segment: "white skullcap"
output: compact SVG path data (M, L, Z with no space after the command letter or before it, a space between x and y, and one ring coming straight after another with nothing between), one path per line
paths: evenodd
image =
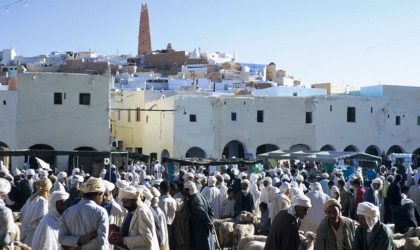
M243 179L241 178L246 177L248 176L246 172L240 172L238 176L239 179Z
M284 182L284 184L283 182L279 189L280 193L284 193L285 192L291 188L291 186L288 182Z
M113 163L111 166L111 169L116 169L116 167Z
M212 176L209 176L207 182L208 180L208 186L214 186L214 185L217 181L216 177Z
M129 177L131 177L132 180L133 178L133 174L131 173L125 173L124 177L126 181L129 181Z
M115 186L112 182L105 180L103 180L105 187L105 192L112 192L114 190Z
M22 174L22 172L17 168L13 171L13 175L16 176L18 176Z
M60 179L62 179L67 177L67 173L65 172L60 172L57 174L57 178Z
M226 173L224 174L223 175L224 180L230 180L230 176Z
M141 194L142 192L138 189L132 186L129 186L129 187L121 189L118 191L120 192L119 195L121 199L139 199L141 198Z
M220 175L220 172L218 171L214 171L212 175L215 176Z
M91 177L83 184L81 189L83 193L101 193L105 192L105 187L104 183L102 179L98 178Z
M247 184L249 187L250 183L249 180L245 179L243 179L242 181L241 179L241 184Z
M409 199L405 194L401 194L402 199L401 202L401 206L405 205L406 204L414 203L413 200Z
M191 173L189 172L183 175L183 179L186 180L189 178L194 178L194 175Z
M310 199L305 195L299 194L294 196L293 196L292 200L292 204L295 206L301 206L309 208L312 207Z
M380 213L379 215L379 211L378 207L373 204L369 202L362 202L358 204L356 213L359 215L363 215L365 218L368 227L367 231L370 232L373 228L373 226L377 223Z
M129 183L127 181L120 179L118 179L115 184L118 189L124 189L128 187L129 187Z
M325 172L321 174L321 177L324 178L329 178L329 174Z
M148 175L144 177L144 180L148 180L151 181L152 180L152 176Z
M4 195L8 194L11 190L11 186L10 182L3 178L0 178L0 194Z
M46 179L48 176L48 172L41 169L39 171L38 169L38 174L40 179Z
M315 182L310 184L310 189L313 191L322 191L322 187L320 183L319 182Z
M188 181L184 183L184 188L189 190L189 194L191 195L197 193L198 191L196 186L194 182L190 181Z
M72 171L72 175L78 175L76 174L80 173L80 169L78 168L74 168Z
M304 181L304 179L302 175L298 174L296 177L296 181Z
M34 176L35 174L35 170L33 169L27 169L26 172L26 176L30 176L28 175Z

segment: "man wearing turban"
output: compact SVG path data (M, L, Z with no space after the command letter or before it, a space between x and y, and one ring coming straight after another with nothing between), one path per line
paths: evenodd
M355 232L355 226L354 221L346 217L342 216L341 211L341 204L335 199L330 199L325 202L323 207L325 212L326 216L321 222L318 227L316 233L316 239L315 246L314 250L351 250L352 244L354 238Z
M265 247L264 250L297 250L300 244L299 232L300 222L306 215L308 210L312 205L310 200L306 195L298 194L292 198L292 204L287 210L283 210L278 213L274 219L269 231Z
M33 195L28 199L24 205L21 210L21 220L22 224L21 237L21 241L25 244L31 246L32 244L34 234L38 225L42 219L48 212L48 200L49 192L52 186L51 180L47 179L40 179L34 183L35 191Z
M379 211L378 207L371 203L367 202L359 203L356 211L360 225L356 230L352 249L361 250L394 250L393 239L393 235L390 229L385 225L379 221Z
M109 221L107 211L99 205L103 202L103 195L105 191L105 186L102 179L92 177L82 184L81 190L83 193L83 199L78 203L65 211L62 216L62 224L59 231L59 242L62 246L69 247L78 247L84 249L97 249L108 250L109 246L107 238L109 229Z
M315 182L310 184L311 191L306 194L311 201L312 207L308 211L307 215L302 221L301 230L306 232L307 231L315 232L318 226L321 221L325 216L323 206L326 201L330 198L328 195L323 192L322 186L319 182Z
M0 231L0 249L4 249L2 248L10 245L12 241L12 235L14 231L15 226L14 223L13 215L12 211L8 208L6 206L4 201L6 197L6 195L10 192L11 188L11 184L6 179L2 178L0 178Z
M203 189L201 193L204 197L206 197L212 208L214 213L214 218L219 219L220 217L220 191L215 185L217 181L216 177L214 176L210 176L207 181L208 185L208 186Z
M191 236L191 244L190 249L195 250L214 250L213 231L213 223L214 217L212 209L209 203L205 197L199 193L195 184L190 181L184 182L184 188L187 194L188 198L190 202L190 214Z
M235 212L235 217L243 211L252 212L250 213L254 212L255 208L254 203L254 199L253 194L249 192L249 188L250 184L249 180L245 179L244 178L241 182L241 192L237 192L235 196L235 204L234 208Z
M274 195L272 205L269 209L269 213L270 215L271 221L273 221L276 215L282 210L287 210L289 207L291 203L289 196L291 188L291 186L288 182L284 182L279 188L280 192Z
M132 186L120 190L120 196L122 200L123 207L128 211L120 228L114 227L109 237L109 240L111 244L132 250L159 250L159 244L156 232L156 228L153 214L151 210L142 200L142 191Z
M32 245L32 249L37 250L57 250L61 249L58 243L58 239L59 229L61 222L60 217L68 205L66 201L68 200L69 196L68 192L62 191L54 191L49 196L48 203L48 207L49 211L43 218L37 227L33 239Z

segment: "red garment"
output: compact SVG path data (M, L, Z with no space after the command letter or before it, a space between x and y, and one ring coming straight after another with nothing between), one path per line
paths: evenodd
M358 204L364 201L364 195L366 191L364 187L362 185L357 191L355 202L354 202L353 207L356 211Z

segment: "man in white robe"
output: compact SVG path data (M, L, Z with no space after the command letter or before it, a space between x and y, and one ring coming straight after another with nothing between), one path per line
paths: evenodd
M268 204L269 209L272 205L274 195L279 192L278 188L272 186L272 181L271 177L265 177L263 180L263 184L264 188L261 192L261 197L260 202L264 202Z
M103 180L105 187L104 200L102 204L102 208L103 207L107 210L109 218L109 224L114 224L118 226L120 226L121 225L125 214L120 204L116 202L114 198L113 197L112 191L115 189L115 185L111 182L104 180Z
M34 234L39 223L42 219L48 212L48 195L53 183L48 179L42 179L34 183L36 190L34 194L28 199L24 205L21 210L21 221L22 225L21 232L21 242L30 246L32 243Z
M50 194L48 202L49 204L48 208L49 210L39 224L35 232L33 239L32 246L31 244L33 250L57 250L61 249L58 240L59 229L61 222L60 217L66 208L66 201L69 197L69 194L63 191L55 191Z
M148 206L141 201L141 191L131 186L120 190L123 205L128 211L124 219L124 221L120 229L111 233L109 240L111 244L130 249L131 250L159 250L159 245L156 233L156 229L152 212Z
M307 231L316 232L317 227L325 216L323 206L326 201L331 197L324 193L321 185L318 181L310 184L311 191L306 194L311 201L312 207L308 211L307 216L303 219L301 224L300 229L305 232Z
M220 217L220 205L221 207L220 200L220 192L218 188L215 185L217 181L216 177L212 176L211 176L209 177L208 178L208 186L203 189L201 193L202 195L206 197L209 203L213 210L214 218L219 219Z
M169 193L170 185L168 181L162 181L160 184L159 189L160 187L161 194L158 205L159 207L163 212L164 213L167 225L164 226L167 227L168 235L168 241L170 249L174 249L173 232L173 226L172 226L174 221L177 208L177 203L175 199L171 197Z
M254 203L255 211L258 216L260 215L259 204L260 204L261 192L258 187L257 183L259 176L258 174L252 173L251 173L249 182L250 180L249 192L252 193L254 201Z
M2 248L8 246L12 243L12 235L15 231L15 225L12 211L8 208L6 206L4 201L6 196L11 190L11 186L10 182L3 178L0 178L0 234L0 249L4 249Z
M105 186L102 179L92 177L83 184L81 189L83 193L83 199L77 204L69 208L63 213L59 233L59 242L62 246L69 247L81 247L81 249L86 249L109 250L108 238L109 222L107 211L98 204L102 203Z
M216 185L220 192L220 210L221 212L223 202L227 199L228 199L228 188L225 183L224 181L224 177L220 174L219 174L215 176L217 180Z
M67 173L65 172L59 172L57 175L57 179L54 184L51 190L50 191L51 193L55 191L66 191L67 179Z
M269 206L269 218L270 218L272 222L277 214L282 210L287 210L291 204L289 197L291 186L288 182L284 182L280 187L279 193L275 194L273 198L273 202L272 203L270 208Z

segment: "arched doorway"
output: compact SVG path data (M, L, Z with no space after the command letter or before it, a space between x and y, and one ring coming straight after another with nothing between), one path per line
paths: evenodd
M256 155L257 155L269 152L274 151L279 149L279 147L273 144L265 144L258 146L256 150Z
M92 154L93 155L86 155L80 156L75 154L71 154L70 156L69 154L69 164L68 169L69 173L71 173L72 169L76 167L80 168L82 170L86 173L88 173L95 176L99 175L100 172L103 166L103 157L98 157ZM93 151L91 152L97 151L95 148L87 146L80 146L82 147L75 148L74 151Z
M329 144L326 145L322 146L324 147L321 147L320 151L336 151L335 147Z
M167 160L170 156L170 154L168 150L164 149L163 151L162 149L161 156L161 161L162 163L167 161Z
M381 152L379 148L380 147L378 147L374 145L370 145L370 146L366 148L365 153L372 155L379 156L380 156Z
M5 166L9 168L10 168L10 157L6 156L0 156L0 161L2 161ZM0 141L0 151L8 151L10 150L7 144L4 143Z
M245 149L244 145L240 142L236 140L233 140L226 144L223 150L223 156L225 156L227 158L235 157L238 158L245 158Z
M388 150L386 154L387 156L392 153L403 153L406 151L403 149L404 148L398 145L394 145L392 146L388 149Z
M291 147L290 148L291 151L303 151L305 152L310 151L310 147L308 145L302 144L297 144L295 145L294 145Z
M202 148L198 147L193 147L189 149L188 149L185 155L186 155L187 158L205 158L207 157L206 153Z
M352 145L347 146L346 149L345 147L343 151L346 152L359 152L359 150L356 146Z
M53 167L56 163L56 161L55 156L53 152L49 152L47 151L52 151L55 149L54 148L48 145L44 144L36 144L28 148L34 150L42 150L41 152L37 152L35 156L41 159L47 163L50 164L50 168L53 169ZM29 162L27 157L25 157L25 161L28 161L31 168L37 169L38 168L38 164L34 156L29 156Z
M420 167L420 148L416 148L418 149L414 150L413 155L413 160L414 166L419 167Z

